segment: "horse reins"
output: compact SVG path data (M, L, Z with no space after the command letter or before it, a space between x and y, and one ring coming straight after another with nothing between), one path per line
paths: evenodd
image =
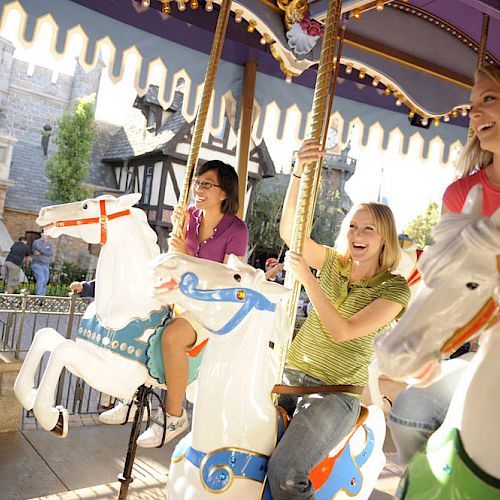
M496 324L500 318L499 316L500 306L494 297L490 297L469 322L465 325L457 329L441 348L441 353L446 356L450 355L476 333L483 329L486 330ZM500 256L497 256L497 269L500 273Z
M59 221L54 223L54 227L64 227L85 225L89 224L100 223L101 235L100 243L103 245L107 242L107 225L108 221L131 214L131 210L127 209L122 211L111 214L106 214L106 200L99 200L100 212L100 216L96 217Z

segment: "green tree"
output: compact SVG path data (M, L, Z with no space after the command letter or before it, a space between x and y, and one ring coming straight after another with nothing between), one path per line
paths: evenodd
M435 242L432 237L432 229L440 219L440 208L438 204L434 202L430 202L424 214L419 214L409 223L405 233L412 238L419 247L422 248L427 245L431 245Z
M46 172L49 182L48 198L54 202L65 203L77 201L88 197L91 193L81 185L87 175L90 167L90 158L96 134L94 123L94 105L95 95L78 99L73 113L65 112L57 123L55 143L58 151L47 161Z

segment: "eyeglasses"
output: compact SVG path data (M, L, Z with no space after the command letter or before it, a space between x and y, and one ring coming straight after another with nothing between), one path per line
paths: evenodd
M209 190L213 187L219 187L220 189L221 186L214 183L210 181L199 181L198 179L194 179L192 183L193 189L199 188L203 190Z

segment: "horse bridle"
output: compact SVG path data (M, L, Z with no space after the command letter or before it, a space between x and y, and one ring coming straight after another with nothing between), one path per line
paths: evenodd
M131 214L131 210L127 209L122 211L111 214L106 214L106 200L99 200L100 212L100 216L98 217L75 219L70 220L58 221L53 224L56 227L64 227L84 225L98 223L100 223L101 237L100 242L103 246L107 240L107 225L108 221Z
M211 330L212 334L223 335L232 331L235 327L239 325L252 309L274 312L277 306L260 293L254 290L247 288L233 288L204 290L196 288L199 282L198 276L191 272L187 272L182 275L179 283L179 287L183 294L195 300L211 302L231 302L243 304L242 306L228 321L224 326L217 330Z
M496 324L500 318L499 316L500 306L495 297L491 296L487 300L479 310L469 322L456 330L453 334L443 345L440 351L443 355L448 356L454 352L469 339L474 335L483 329L486 330ZM498 273L500 273L500 255L496 256Z

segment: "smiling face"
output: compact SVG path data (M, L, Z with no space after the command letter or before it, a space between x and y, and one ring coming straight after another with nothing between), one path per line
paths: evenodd
M226 194L221 187L219 187L220 184L216 170L208 170L196 178L193 182L193 192L195 205L197 209L208 210L216 210L221 211L221 206L224 199L226 199ZM213 185L209 189L202 187L204 183L210 183Z
M375 221L369 210L365 208L360 208L354 213L350 222L349 229L347 233L347 237L350 254L354 261L366 263L373 262L378 264L380 254L383 242L383 238L377 230Z
M500 154L500 85L484 75L474 86L471 93L471 102L470 119L472 127L479 140L482 149L493 153L497 155Z

